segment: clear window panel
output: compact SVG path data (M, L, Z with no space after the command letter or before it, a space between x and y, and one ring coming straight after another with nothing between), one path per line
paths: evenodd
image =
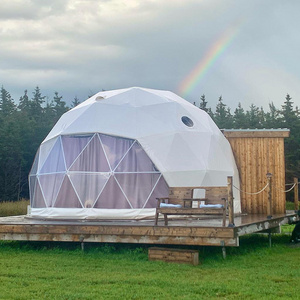
M73 136L62 136L62 142L64 153L66 164L67 169L68 169L91 139L93 135L75 135Z
M35 157L34 162L30 171L30 175L34 175L37 174L39 159L39 150L38 150Z
M51 150L42 168L41 169L40 174L48 173L52 173L65 171L65 166L61 144L60 138L58 138L55 144Z
M119 165L116 169L116 172L150 172L157 171L157 170L152 162L146 153L138 143L135 143L133 146L122 160Z
M95 208L112 209L130 209L131 207L128 202L126 198L120 189L118 185L113 176L112 175L109 179L102 192L94 206Z
M72 166L71 165L70 171L94 172L109 172L110 170L109 166L99 139L98 135L95 135L93 138L84 150L78 157Z
M143 208L144 205L151 193L161 174L152 174L154 173L144 174L135 173L133 174L115 174L116 178L125 194L130 202L133 208Z
M52 139L47 141L47 142L41 144L39 150L39 156L38 171L42 168L44 164L46 159L47 159L50 152L52 148L59 138L60 137L57 137Z
M65 176L61 187L56 200L54 204L54 207L67 208L82 208L82 206L77 196L69 179L68 176Z
M35 190L32 205L33 208L45 208L46 206L42 192L39 183L37 179L36 181Z
M108 180L109 176L110 175L94 174L70 174L69 177L84 207L89 208L93 207L94 203L97 199Z
M39 181L48 207L52 207L58 194L60 188L65 175L61 173L57 173L55 174L39 175Z
M34 194L36 186L37 177L35 176L30 176L29 179L29 185L30 199L31 205L32 207L34 196Z
M112 170L114 170L120 161L134 142L134 140L121 138L100 134L100 138L102 142L103 147L106 154Z
M157 184L150 197L145 206L145 208L153 208L157 206L157 202L156 198L168 197L169 195L169 188L163 176L161 176Z

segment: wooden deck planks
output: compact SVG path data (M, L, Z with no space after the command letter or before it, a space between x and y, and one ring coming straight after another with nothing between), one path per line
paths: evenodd
M132 221L117 221L113 222L103 221L65 221L39 220L27 219L23 216L0 218L0 240L46 241L75 241L113 243L127 243L150 244L175 245L221 246L224 242L225 246L239 246L239 236L251 233L270 229L289 222L297 215L294 211L288 214L274 215L272 220L267 220L266 215L251 215L235 217L235 227L232 228L219 226L220 219L216 218L198 219L171 219L168 226L154 226L154 220L130 222Z

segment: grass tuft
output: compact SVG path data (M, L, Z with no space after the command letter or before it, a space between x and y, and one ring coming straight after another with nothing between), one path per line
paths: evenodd
M0 202L0 217L10 216L23 215L27 214L27 207L29 204L29 200L25 199L22 199L18 201L12 201Z

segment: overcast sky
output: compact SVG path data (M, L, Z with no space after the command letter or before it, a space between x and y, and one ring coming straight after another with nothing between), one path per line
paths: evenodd
M57 90L69 104L76 95L81 101L103 89L107 90L135 86L168 90L183 96L180 85L190 73L212 50L228 30L234 30L234 36L210 62L201 78L185 97L187 101L199 103L200 95L205 94L210 106L214 109L219 96L222 95L225 103L234 110L239 101L245 109L252 103L266 108L271 100L279 108L288 92L291 96L295 104L300 106L300 39L299 35L300 23L300 0L140 0L0 0L0 82L12 95L17 101L26 88L31 94L37 84L41 89L43 94L51 99Z

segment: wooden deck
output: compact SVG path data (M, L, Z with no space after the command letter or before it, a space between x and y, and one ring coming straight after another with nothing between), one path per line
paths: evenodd
M164 226L163 220L159 220L158 226L154 226L154 220L126 221L79 220L64 220L34 219L24 216L0 217L0 240L44 241L63 241L86 242L115 243L131 243L146 244L169 245L182 245L239 246L239 237L246 234L266 231L271 232L277 230L281 225L292 222L299 218L294 211L290 211L285 214L275 215L269 220L266 215L243 215L235 218L235 227L222 227L222 218L218 217L177 218L170 219L168 226Z

